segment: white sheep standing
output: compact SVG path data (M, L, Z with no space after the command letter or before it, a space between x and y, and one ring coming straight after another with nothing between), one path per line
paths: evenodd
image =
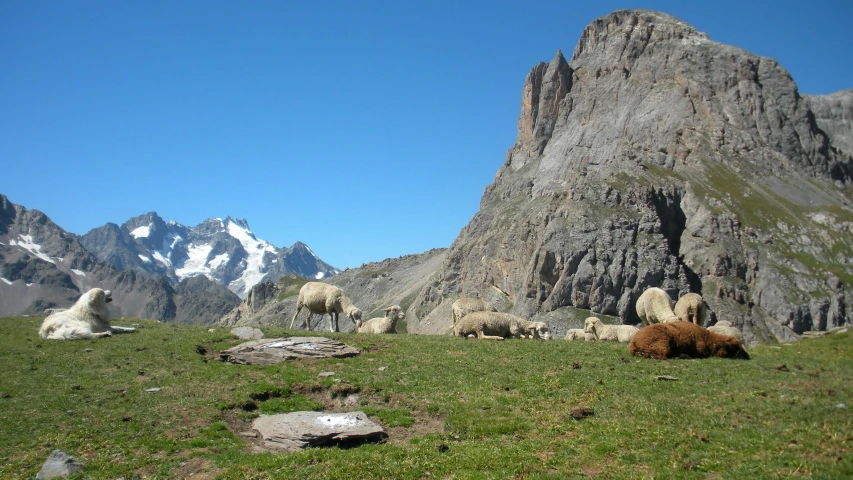
M454 328L454 335L465 337L475 334L477 338L483 339L502 340L509 337L524 338L529 335L533 338L551 339L551 331L544 322L536 322L528 321L510 314L495 312L480 311L467 314L459 320Z
M598 317L590 317L585 320L585 332L594 336L594 340L605 341L617 341L623 343L629 343L634 336L640 329L631 325L610 325L604 324Z
M405 314L399 305L394 305L384 309L385 317L378 317L370 319L358 325L358 333L373 333L378 334L389 333L396 333L396 322L405 318Z
M496 309L481 299L477 298L469 298L463 297L455 301L451 306L453 326L455 336L455 327L459 319L472 312L483 311L496 312Z
M664 323L677 321L679 320L672 309L672 302L670 297L663 289L652 287L644 291L637 301L636 306L637 313L644 326L657 323Z
M718 334L728 335L737 338L743 344L743 336L741 332L736 328L732 326L731 322L727 321L718 321L715 325L708 328L708 330Z
M566 334L565 339L570 341L574 340L578 340L582 339L588 341L595 340L594 334L586 333L584 329L569 329Z
M303 307L307 307L306 330L310 330L310 320L311 314L330 314L330 330L334 332L338 331L338 317L341 312L357 325L361 322L362 313L345 295L342 290L335 286L317 282L308 282L300 288L296 306L296 311L292 318L290 328L292 328L297 317Z
M690 322L702 326L704 323L704 316L705 316L703 300L701 295L694 293L688 293L678 299L675 305L674 310L675 315L682 321Z

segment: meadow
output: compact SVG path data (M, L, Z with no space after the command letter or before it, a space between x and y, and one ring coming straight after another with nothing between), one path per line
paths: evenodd
M219 352L241 342L224 329L122 319L117 325L139 324L138 332L90 341L47 341L36 336L41 317L0 318L0 478L33 478L51 451L59 448L87 465L80 478L131 478L468 479L660 478L673 479L782 478L853 478L853 339L849 332L816 339L750 348L751 361L717 359L660 361L631 357L622 343L513 340L497 342L425 335L374 335L315 333L334 338L363 350L361 356L345 359L301 360L270 366L233 365L219 361ZM263 453L245 433L255 416L296 410L363 411L387 428L389 437L381 443L312 448L293 453ZM267 338L306 334L299 330L263 328ZM357 397L357 407L345 403Z

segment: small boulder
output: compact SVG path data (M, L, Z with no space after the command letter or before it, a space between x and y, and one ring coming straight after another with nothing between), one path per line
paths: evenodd
M52 452L36 476L36 480L44 480L68 477L78 472L84 468L84 464L81 463L74 458L68 455L62 451L57 449Z
M236 327L229 332L243 340L255 340L264 338L264 333L260 329L252 327Z

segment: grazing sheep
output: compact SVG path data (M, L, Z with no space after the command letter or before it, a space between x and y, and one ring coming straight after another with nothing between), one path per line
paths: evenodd
M584 329L569 329L566 334L565 339L570 341L574 340L578 340L582 339L588 341L595 340L594 335L590 333L586 333Z
M592 340L609 341L617 341L622 343L626 343L630 342L639 329L631 325L610 325L604 324L601 320L596 317L590 317L585 320L585 325L584 332L593 336Z
M388 333L396 333L396 324L397 320L405 319L405 314L399 305L394 305L385 309L384 308L385 316L370 319L358 325L358 333L373 333L377 334Z
M701 295L694 293L688 293L678 299L675 305L674 310L675 315L682 321L691 322L698 325L704 325L704 305Z
M645 325L678 321L678 317L674 313L672 309L672 301L668 294L660 288L652 287L643 292L637 301L636 306L636 311L644 326Z
M502 340L509 337L522 338L530 334L532 338L542 338L546 340L551 340L551 333L545 322L533 322L505 313L480 311L467 314L459 320L454 328L454 335L465 337L475 334L477 338L484 339Z
M738 339L742 344L743 340L742 333L737 328L733 327L729 321L718 321L715 325L708 328L709 331L719 334L732 336Z
M127 333L135 331L135 328L111 326L106 306L111 300L111 291L98 288L93 288L81 296L73 306L66 310L59 310L49 315L43 322L38 332L41 337L46 339L63 340L90 339L108 337L115 333Z
M303 307L307 307L306 330L310 330L310 320L311 314L330 314L330 330L334 332L338 331L338 320L339 314L343 313L358 326L361 320L362 312L350 302L343 292L337 287L319 282L309 282L302 286L299 292L295 312L292 318L290 328L292 328L297 317Z
M496 312L496 309L479 298L460 298L451 305L453 326L455 326L459 319L472 312L483 311ZM454 329L454 336L455 334L455 327Z
M635 335L629 345L629 351L632 355L663 360L669 358L673 358L685 355L692 357L703 358L713 356L724 358L750 359L742 344L737 338L712 332L698 325L688 322L679 321L668 323L655 324L643 328Z

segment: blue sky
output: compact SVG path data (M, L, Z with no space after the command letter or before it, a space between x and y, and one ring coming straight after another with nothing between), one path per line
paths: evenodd
M255 235L280 247L303 241L326 262L340 268L450 245L478 209L480 198L514 143L524 77L537 62L550 60L559 48L569 57L586 24L621 7L660 10L688 22L718 41L778 60L792 75L802 92L823 94L853 88L853 1L499 1L243 1L55 1L27 2L0 0L0 192L27 208L42 210L67 231L80 234L109 222L119 223L152 210L166 219L193 226L212 216L246 218Z

